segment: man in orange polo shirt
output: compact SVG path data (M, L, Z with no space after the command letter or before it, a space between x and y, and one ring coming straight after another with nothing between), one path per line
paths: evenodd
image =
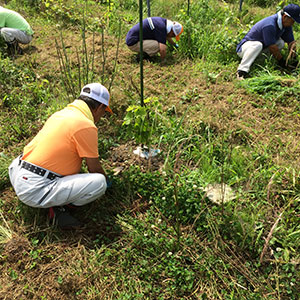
M62 110L55 113L48 119L43 127L35 137L24 149L23 154L14 160L9 168L10 180L19 199L27 205L40 208L49 208L50 218L54 218L57 225L62 228L74 228L80 226L80 222L70 215L63 206L70 204L77 206L81 206L97 199L105 193L107 186L107 176L99 161L98 144L98 132L95 124L104 116L106 111L112 112L109 106L109 93L105 87L98 83L92 83L83 87L79 98ZM85 159L89 173L79 174L83 158Z

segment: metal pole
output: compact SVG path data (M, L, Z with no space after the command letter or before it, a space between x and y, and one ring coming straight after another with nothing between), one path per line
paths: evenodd
M187 14L189 17L190 13L190 0L188 0L188 5Z
M148 17L151 17L150 2L150 0L147 0L147 7L148 13Z
M240 11L242 11L242 8L243 0L240 0Z
M140 27L139 31L140 49L140 92L141 102L141 106L144 106L144 101L143 82L143 0L139 0L139 19Z

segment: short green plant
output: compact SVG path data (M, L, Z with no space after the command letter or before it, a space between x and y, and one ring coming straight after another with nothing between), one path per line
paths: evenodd
M5 187L8 185L9 181L8 172L8 168L11 162L11 159L6 155L2 152L0 154L0 191Z
M44 1L45 0L9 0L11 1L6 1L4 2L8 2L9 5L13 7L17 7L21 5L24 7L30 8L30 9L34 8L35 11L39 11L39 10L41 6Z
M81 20L81 15L80 6L80 4L78 8L79 1L72 1L73 3L69 1L65 1L61 0L57 1L49 0L43 0L40 4L40 8L45 17L53 19L57 21L62 21L66 24L67 23L72 23L70 24L76 25L80 24ZM83 2L81 2L82 6Z
M41 109L47 106L54 97L51 93L49 81L45 79L38 79L35 73L34 68L31 62L27 62L17 65L8 58L2 59L0 57L0 67L2 71L0 77L1 86L0 93L0 104L2 111L0 118L2 126L0 144L1 147L6 147L14 143L22 141L22 139L30 137L37 127L36 120L40 119L39 113Z
M291 76L287 77L279 76L268 74L258 74L260 75L246 80L240 83L245 89L251 93L255 93L261 95L262 98L270 100L283 105L286 105L295 99L299 99L299 82L292 77Z
M149 147L153 144L155 134L156 134L161 123L162 117L162 106L157 98L148 98L144 100L145 106L135 105L130 105L126 111L126 115L124 119L123 126L125 126L127 131L127 135L135 139L136 143L145 145Z

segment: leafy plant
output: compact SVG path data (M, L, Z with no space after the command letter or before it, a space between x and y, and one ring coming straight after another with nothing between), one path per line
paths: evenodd
M180 11L180 19L184 20L184 26L185 30L181 37L179 50L185 55L192 57L203 57L212 61L218 61L224 63L237 59L235 51L240 35L230 29L232 25L239 25L239 21L232 11L226 3L220 4L209 0L202 0L191 3L191 13L188 17L186 10L182 9ZM213 22L207 22L208 19L213 20Z
M150 146L153 142L154 136L158 129L162 119L162 106L157 98L152 99L148 98L144 100L145 106L135 105L131 105L127 108L126 112L127 112L122 125L126 127L128 136L133 137L138 144L142 144L148 146L150 149Z
M58 0L59 1L49 0L43 0L40 4L40 8L45 17L53 19L57 21L63 21L66 25L66 23L70 23L74 25L77 25L81 23L81 16L80 5L78 8L78 4L83 4L82 3L78 3L78 1L71 1L73 2L68 1Z
M17 65L8 58L0 59L0 66L2 71L0 77L0 94L2 113L0 117L2 128L2 135L0 145L6 147L14 143L22 141L22 139L30 137L35 131L37 127L36 121L40 118L38 113L41 109L45 108L54 97L51 93L49 81L45 79L38 79L35 73L33 65L29 62Z

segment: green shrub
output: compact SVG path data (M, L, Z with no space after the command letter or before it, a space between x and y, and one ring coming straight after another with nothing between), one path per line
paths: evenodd
M37 130L37 120L41 119L40 112L53 98L51 94L49 82L46 79L42 80L38 80L31 64L29 63L21 64L17 65L8 58L4 59L0 59L0 64L1 72L0 77L1 87L0 94L2 114L0 118L2 126L0 147L6 147L19 142L26 138L30 137Z
M278 3L279 1L269 0L246 0L245 2L250 5L256 5L262 7L268 7L276 5L276 1ZM285 1L280 1L282 3L283 2L287 2Z
M180 42L180 51L185 55L192 57L202 57L211 61L218 61L224 64L237 59L235 49L237 44L241 38L241 34L238 34L232 30L239 25L239 21L234 14L226 4L222 5L219 4L210 0L200 0L202 1L192 2L190 16L187 16L186 10L181 10L179 17L183 20L184 30L184 34L182 34Z

